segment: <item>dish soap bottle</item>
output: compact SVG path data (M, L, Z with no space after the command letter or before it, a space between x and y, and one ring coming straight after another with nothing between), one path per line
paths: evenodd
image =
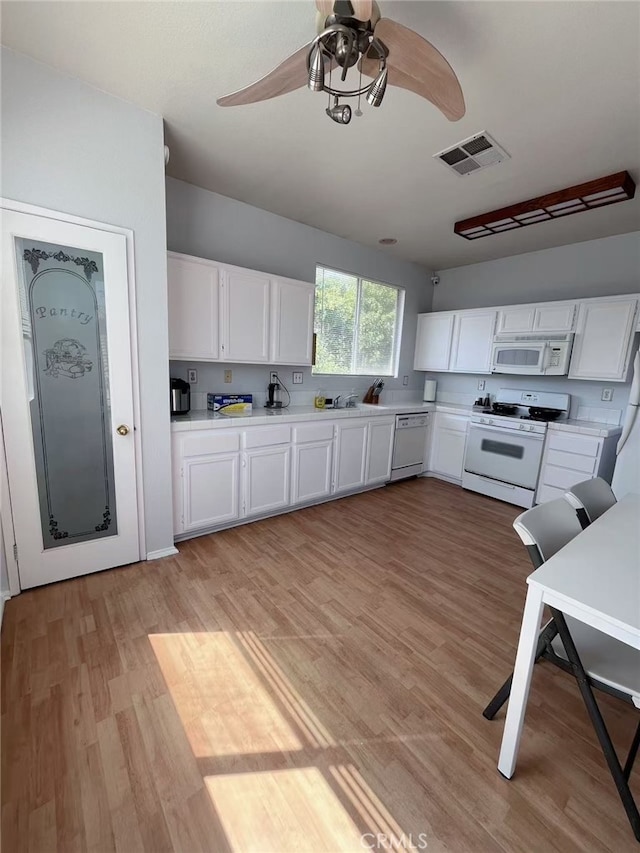
M324 391L322 388L319 388L316 393L314 400L314 407L318 409L324 409L325 407L326 399Z

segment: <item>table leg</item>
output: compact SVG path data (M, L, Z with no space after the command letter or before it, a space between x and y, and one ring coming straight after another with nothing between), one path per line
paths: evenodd
M542 591L536 586L529 583L526 599L510 695L498 764L499 773L510 779L514 773L520 739L524 721L526 706L535 658L543 608Z

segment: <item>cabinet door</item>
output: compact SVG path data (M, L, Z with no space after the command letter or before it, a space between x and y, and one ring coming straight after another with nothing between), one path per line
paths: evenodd
M244 490L243 499L245 517L277 510L289 506L290 502L290 447L278 447L249 451L244 454Z
M169 357L175 359L219 360L220 356L219 343L220 297L219 269L216 265L197 259L191 259L185 256L169 254L167 260L169 343Z
M454 323L454 313L437 313L419 314L414 361L414 370L420 370L445 371L449 369L449 364Z
M395 426L395 419L379 419L369 423L368 432L366 473L365 483L368 485L377 482L386 482L390 478Z
M239 517L239 453L234 453L183 459L183 531L187 531L209 527L231 521Z
M617 381L625 381L633 340L634 323L637 299L631 297L615 300L598 300L582 302L579 307L576 333L569 373L569 378Z
M477 311L456 314L450 369L452 371L471 373L491 373L491 357L494 329L496 322L496 310L491 311Z
M333 440L320 442L297 445L294 448L292 475L292 503L296 504L313 500L317 500L327 497L331 494L332 466L333 456Z
M543 332L568 332L573 331L575 323L576 303L572 302L570 303L554 303L544 304L537 306L535 312L533 330Z
M250 363L269 362L269 327L270 277L247 271L232 269L223 269L222 282L223 329L221 352L223 360Z
M496 334L504 334L529 332L533 330L535 315L535 305L526 305L524 306L515 306L499 310Z
M334 478L334 491L337 492L355 489L364 485L365 479L366 450L367 438L367 423L358 422L354 424L338 425L337 430L336 455Z
M457 480L461 480L463 467L468 421L466 417L437 412L434 418L429 470Z
M311 365L312 356L315 289L315 285L304 282L276 279L272 283L271 318L271 364Z

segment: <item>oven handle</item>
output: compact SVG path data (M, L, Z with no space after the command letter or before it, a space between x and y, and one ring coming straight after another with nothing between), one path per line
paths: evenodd
M512 435L539 441L544 441L545 435L543 434L517 430L507 430L503 428L477 423L470 423L470 429L478 429L491 432L496 432L506 437L507 435L514 434Z

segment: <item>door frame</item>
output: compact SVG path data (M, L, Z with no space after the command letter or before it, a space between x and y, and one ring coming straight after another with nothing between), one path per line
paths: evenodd
M136 300L135 255L134 233L132 229L101 222L6 198L0 196L0 210L8 210L77 225L124 236L126 241L129 313L134 421L134 446L138 520L139 561L147 560L144 512L144 494L143 485L140 388ZM5 537L5 549L8 567L13 559L13 517L9 500L3 500L0 509L0 519ZM19 589L11 590L12 595L20 591L19 578L14 576L13 580L17 583ZM11 542L6 537L8 531L11 531ZM13 572L9 571L10 584ZM1 452L4 460L4 444Z

